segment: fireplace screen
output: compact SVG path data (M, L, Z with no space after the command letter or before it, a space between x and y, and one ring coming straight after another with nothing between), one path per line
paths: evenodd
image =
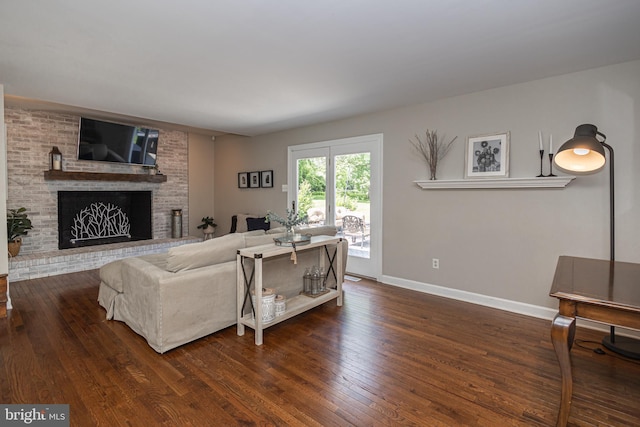
M120 207L110 203L96 202L81 210L73 219L73 225L71 229L71 243L75 244L78 242L103 238L124 237L130 238L130 220Z
M96 191L64 191L58 193L58 213L59 249L148 239L152 238L151 204L152 196L151 191L112 191L108 192Z

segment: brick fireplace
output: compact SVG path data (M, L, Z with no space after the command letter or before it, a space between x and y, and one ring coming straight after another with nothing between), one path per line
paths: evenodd
M20 255L10 261L10 279L14 270L25 267L21 262L46 263L43 259L71 254L96 253L96 247L59 249L58 208L58 192L124 192L128 191L147 192L151 199L151 239L147 245L163 242L172 245L179 242L171 241L171 209L183 209L183 229L188 231L188 136L186 132L160 128L158 151L158 166L167 178L166 182L131 182L116 180L47 180L44 173L48 168L48 154L55 145L62 153L64 171L116 174L147 174L141 166L83 161L76 160L77 150L79 115L75 115L5 106L5 121L7 137L7 208L25 207L33 225L33 229L24 238ZM120 243L131 252L131 247L144 244L140 242ZM58 274L67 271L56 271L56 267L39 276ZM94 264L87 264L88 268L96 268Z

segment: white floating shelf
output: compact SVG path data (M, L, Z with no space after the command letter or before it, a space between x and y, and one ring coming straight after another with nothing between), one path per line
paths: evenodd
M453 189L495 189L518 188L565 188L576 176L558 176L556 177L524 178L495 178L448 180L418 180L413 182L424 190Z

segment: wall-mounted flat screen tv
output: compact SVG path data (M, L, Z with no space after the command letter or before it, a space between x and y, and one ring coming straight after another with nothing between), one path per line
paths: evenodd
M156 162L159 131L157 130L81 117L80 124L78 146L78 160L100 161L154 166Z

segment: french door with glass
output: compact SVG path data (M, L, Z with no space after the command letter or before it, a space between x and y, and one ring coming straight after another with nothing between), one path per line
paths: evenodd
M353 274L378 279L381 271L381 169L382 135L378 134L293 146L289 147L289 160L288 193L289 207L294 203L298 212L307 214L310 225L335 225L338 229L338 234L349 240L349 255L347 265L347 271Z

